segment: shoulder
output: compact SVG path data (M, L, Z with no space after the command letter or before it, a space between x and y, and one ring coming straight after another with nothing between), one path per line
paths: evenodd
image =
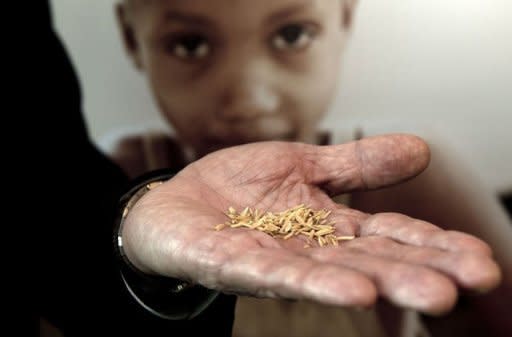
M119 132L109 135L110 139L103 144L104 149L106 154L123 169L128 176L134 178L148 171L164 168L178 169L184 165L183 152L180 145L169 133L162 130L144 130L146 131L128 132Z

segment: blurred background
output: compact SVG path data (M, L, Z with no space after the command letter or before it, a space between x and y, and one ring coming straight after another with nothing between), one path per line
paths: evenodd
M339 94L325 123L338 123L354 128L360 125L374 125L378 130L415 132L413 125L408 130L407 124L427 124L441 128L451 141L470 162L487 185L497 193L512 192L512 61L512 0L429 0L360 0L351 37L346 51ZM73 59L81 81L86 119L93 141L104 147L105 136L114 129L163 125L142 75L134 70L124 52L115 22L113 6L115 1L52 0L54 19L57 29Z

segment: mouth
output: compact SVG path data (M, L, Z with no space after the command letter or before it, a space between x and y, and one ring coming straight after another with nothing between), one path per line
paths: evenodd
M218 150L226 147L230 147L250 143L266 141L293 141L297 139L298 135L293 123L284 117L278 116L270 118L259 118L250 120L234 121L229 122L221 121L214 121L205 132L201 138L202 145L210 151Z

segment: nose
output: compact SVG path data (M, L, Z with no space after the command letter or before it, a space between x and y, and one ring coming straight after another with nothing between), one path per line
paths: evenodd
M270 116L277 112L280 104L280 98L276 89L272 83L274 75L268 65L256 61L249 64L243 64L233 65L235 69L232 69L229 76L227 76L221 99L221 103L219 113L221 119L228 121L238 122Z

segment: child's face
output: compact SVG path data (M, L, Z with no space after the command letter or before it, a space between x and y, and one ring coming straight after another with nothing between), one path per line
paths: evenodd
M344 0L136 0L120 14L125 40L137 66L146 72L154 95L163 114L172 124L179 138L200 156L223 147L262 140L286 140L314 142L315 128L330 104L335 89L347 25L348 9Z

